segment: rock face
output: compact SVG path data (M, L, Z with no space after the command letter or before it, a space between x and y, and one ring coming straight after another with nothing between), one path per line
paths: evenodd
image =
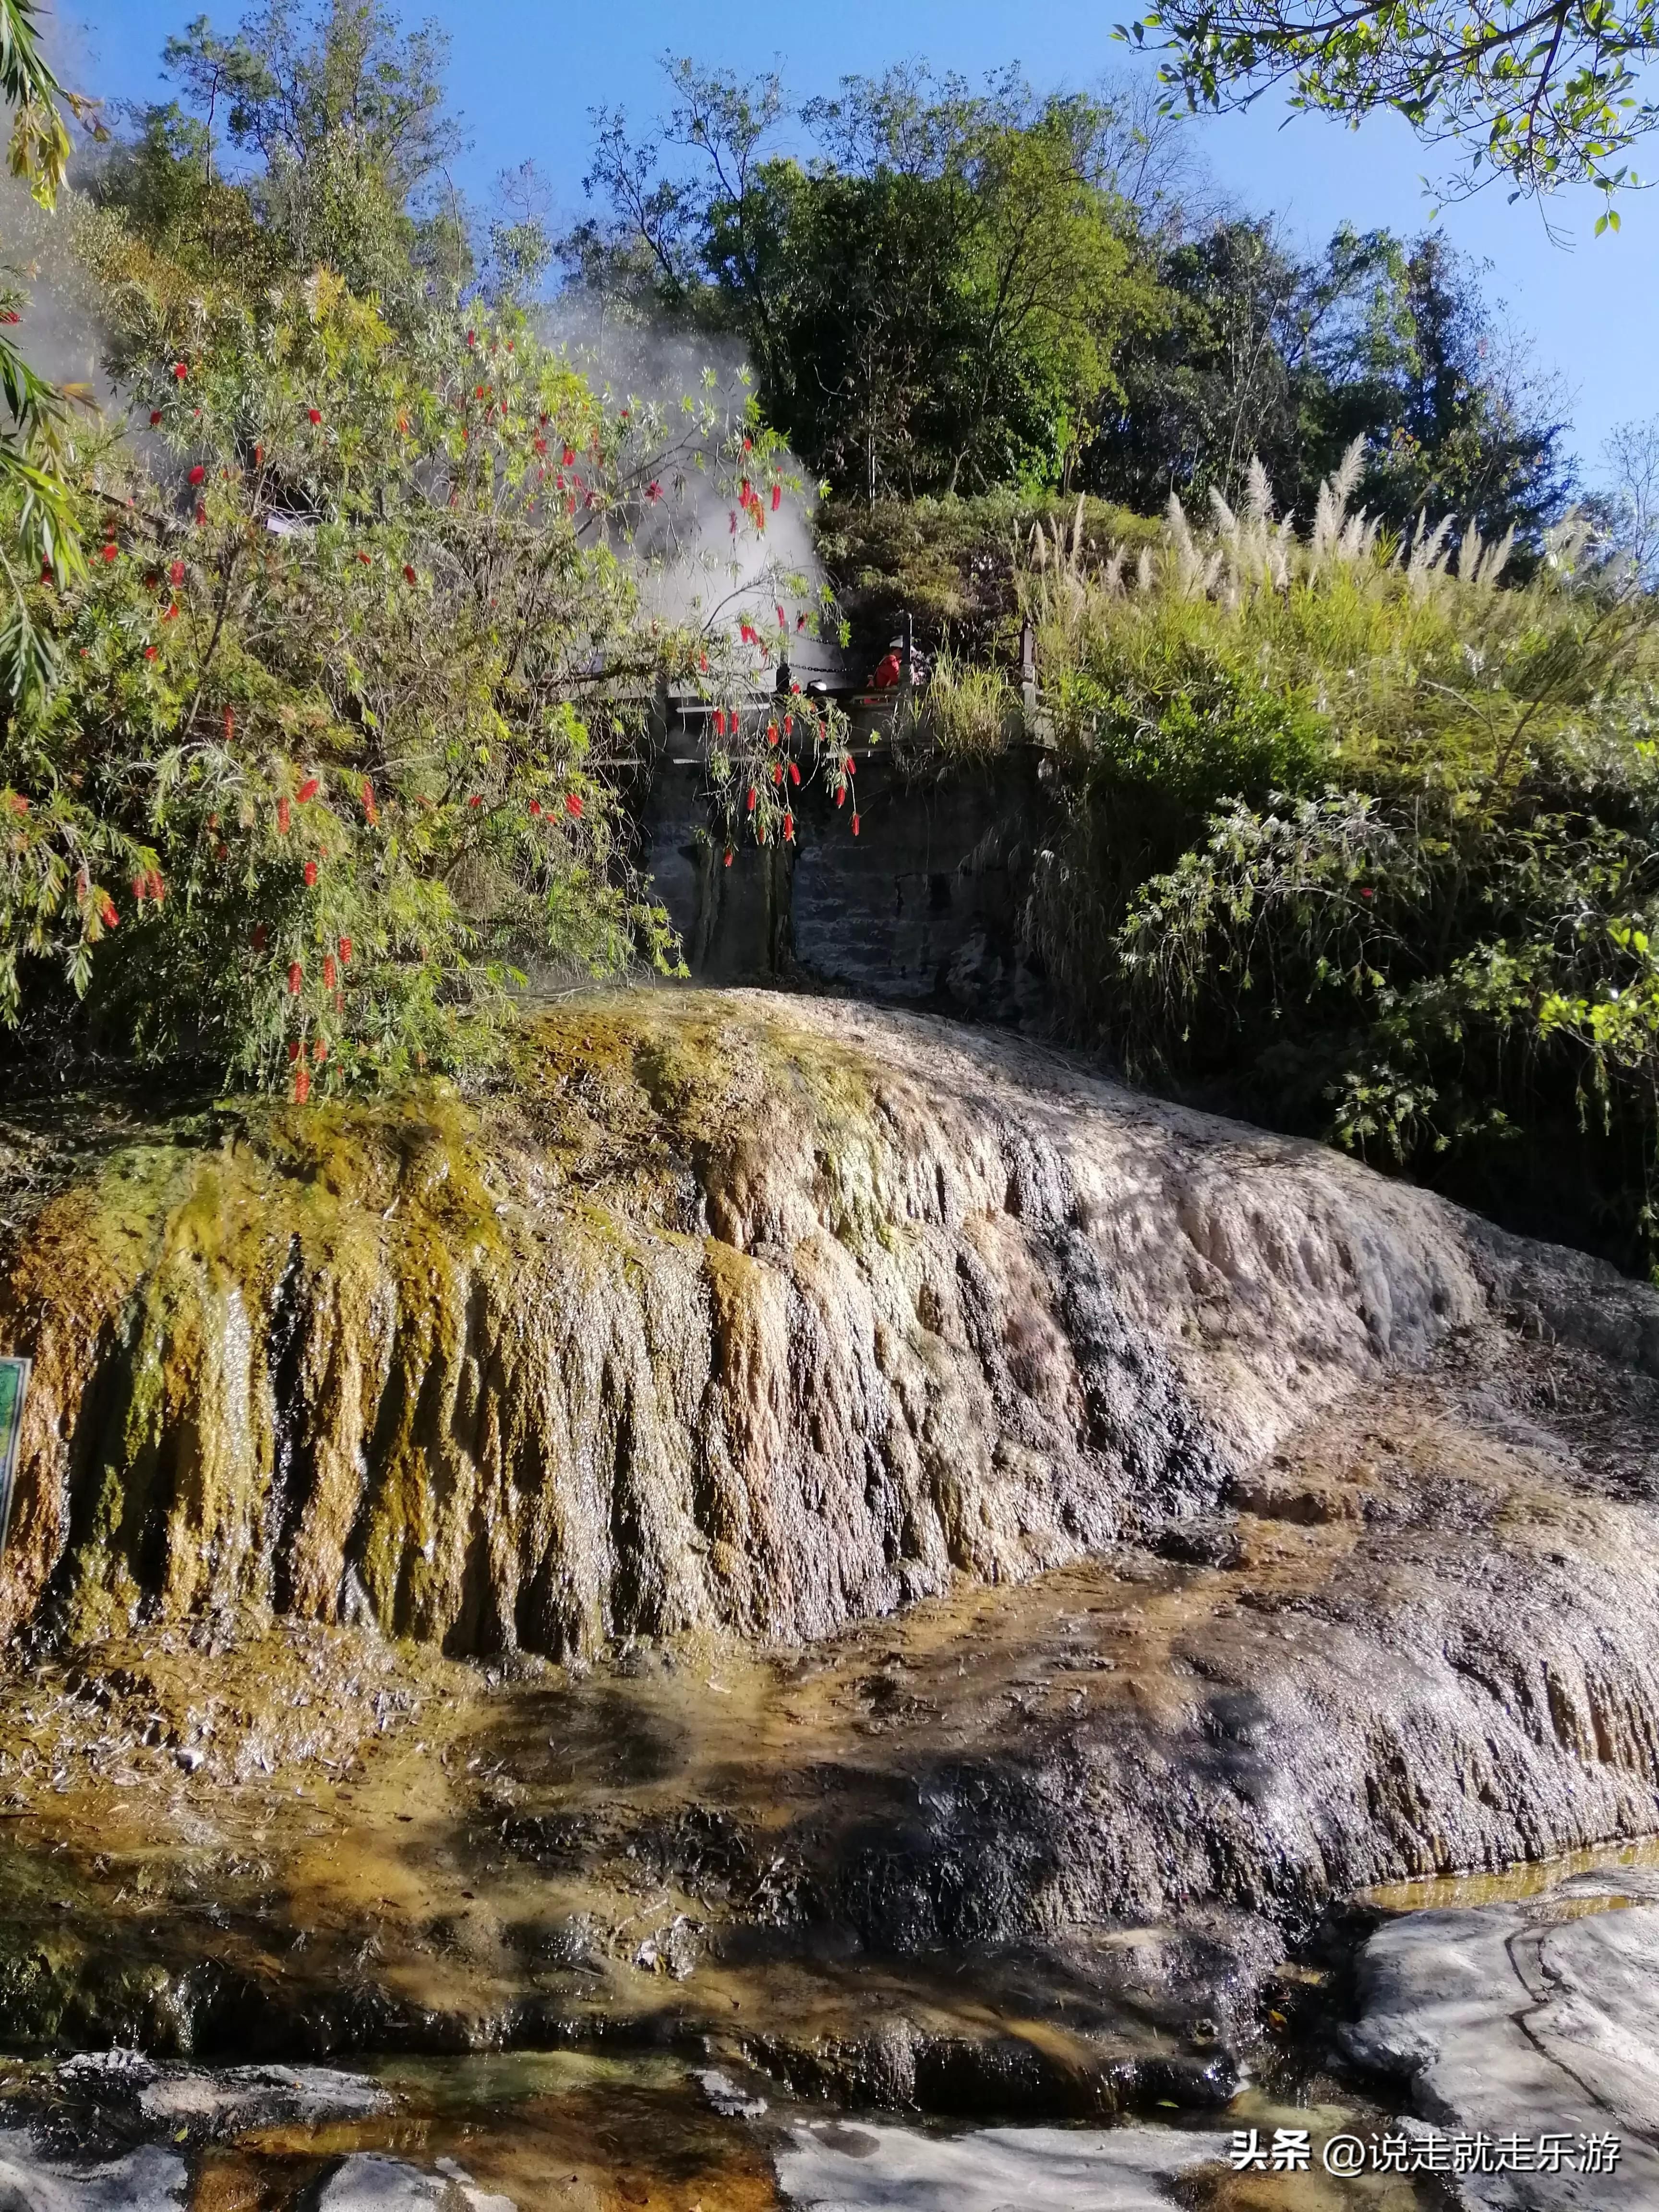
M1569 1880L1525 1903L1420 1911L1387 1925L1370 1939L1359 1963L1360 2018L1345 2034L1350 2055L1359 2065L1403 2086L1422 2117L1455 2132L1534 2144L1547 2131L1557 2140L1553 2154L1527 2154L1534 2170L1463 2175L1458 2184L1464 2203L1495 2212L1616 2212L1659 2204L1659 1881L1653 1875L1612 1873Z
M0 1570L0 1632L56 1620L75 1630L258 1608L374 1624L459 1652L578 1655L616 1637L706 1628L807 1639L969 1577L1023 1578L1133 1530L1201 1515L1295 1423L1486 1319L1518 1285L1540 1315L1635 1363L1659 1360L1659 1301L1588 1263L1502 1240L1449 1206L1330 1155L1120 1091L1054 1054L931 1020L764 996L651 995L582 1007L547 1023L514 1107L486 1115L439 1091L393 1109L276 1110L106 1151L12 1236L0 1279L0 1341L35 1360L11 1540Z

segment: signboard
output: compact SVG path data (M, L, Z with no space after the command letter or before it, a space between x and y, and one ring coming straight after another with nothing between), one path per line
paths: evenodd
M0 1356L0 1548L3 1548L9 1522L19 1449L22 1413L31 1363L25 1359Z

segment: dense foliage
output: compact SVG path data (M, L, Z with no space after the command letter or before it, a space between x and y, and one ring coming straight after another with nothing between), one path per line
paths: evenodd
M426 1066L468 1069L496 1058L512 1033L505 1017L527 976L601 975L676 960L664 918L630 866L620 777L656 683L675 678L726 699L775 658L757 617L817 625L819 604L763 556L767 522L795 479L744 390L707 386L676 404L603 395L538 335L509 289L460 289L428 264L429 236L403 198L430 133L427 48L408 46L370 8L343 3L324 24L321 51L291 43L282 12L226 57L202 25L181 67L214 66L231 80L230 125L260 155L246 179L227 180L211 141L166 109L140 118L73 216L75 246L109 303L109 363L128 416L88 432L64 494L91 557L81 569L48 560L24 598L57 679L20 696L0 732L0 1020L39 1054L95 1042L128 1059L309 1094ZM654 587L686 553L706 489L731 498L731 554L669 596ZM737 815L769 736L735 714L724 772ZM746 827L787 835L787 801L769 775ZM828 732L803 723L792 775L829 765ZM261 100L305 135L266 146Z
M1238 492L1257 453L1304 514L1321 479L1359 434L1373 451L1365 496L1403 526L1424 504L1474 515L1488 536L1516 524L1533 537L1563 509L1567 477L1553 400L1521 374L1480 294L1479 271L1431 237L1410 248L1389 235L1340 230L1314 262L1290 254L1259 221L1195 221L1184 210L1166 125L1128 95L1040 99L1009 74L979 93L912 67L846 81L837 100L808 102L792 120L811 157L788 150L785 94L775 76L750 82L672 63L673 106L649 138L631 140L621 115L604 112L589 185L607 213L564 242L573 276L621 308L739 332L752 353L765 414L840 495L877 501L1079 487L1154 513L1173 489Z
M1272 520L1264 477L1239 515L1218 506L1214 531L1200 538L1176 507L1161 553L1093 562L1063 539L1025 577L1066 769L1068 830L1036 894L1035 931L1079 1033L1108 1043L1141 1079L1194 1088L1273 1123L1329 1136L1381 1164L1407 1165L1501 1212L1636 1259L1659 1244L1653 1205L1659 1118L1659 757L1653 732L1659 633L1652 601L1587 560L1581 536L1560 534L1530 584L1504 587L1504 549L1440 526L1398 546L1346 508L1359 469L1356 453L1303 541Z

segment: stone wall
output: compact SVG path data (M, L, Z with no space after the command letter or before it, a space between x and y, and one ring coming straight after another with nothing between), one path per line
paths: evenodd
M759 848L750 836L735 839L729 868L709 810L708 778L696 735L679 725L672 729L642 803L643 861L680 934L693 977L709 984L812 982L883 1002L929 1006L966 1016L1010 1023L1041 1015L1044 980L1024 945L1023 924L1032 870L1045 841L1047 757L1041 747L1021 745L988 763L937 768L896 757L884 728L867 714L854 725L860 835L827 792L809 784L796 804L796 844Z

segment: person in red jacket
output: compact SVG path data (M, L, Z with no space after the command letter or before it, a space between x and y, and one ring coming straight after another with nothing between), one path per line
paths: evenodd
M871 680L872 688L878 690L896 687L902 679L902 640L895 639L875 670Z

